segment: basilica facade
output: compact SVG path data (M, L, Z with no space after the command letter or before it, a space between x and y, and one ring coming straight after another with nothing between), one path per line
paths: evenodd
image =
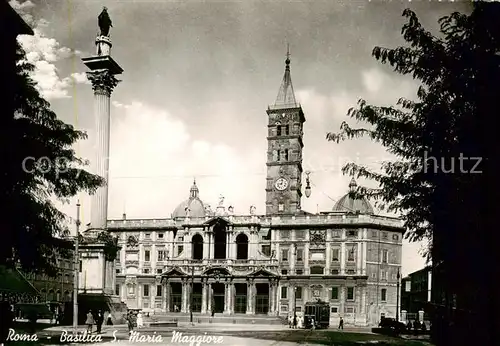
M368 325L377 324L381 316L396 317L397 277L400 270L403 227L399 219L376 215L368 200L352 198L348 192L333 205L331 211L314 214L303 211L301 207L303 170L302 161L304 112L301 106L296 102L290 76L290 61L287 57L284 76L276 102L267 108L268 134L266 204L265 213L258 214L252 205L246 213L235 214L233 207L226 207L222 197L214 211L202 199L202 186L193 181L191 188L186 186L186 200L180 203L168 219L132 219L108 220L107 229L119 237L120 252L116 261L115 294L130 307L158 313L184 313L236 315L236 314L286 316L295 311L300 315L305 303L318 300L330 303L332 324L342 317L347 324ZM353 178L348 188L355 189L356 183Z

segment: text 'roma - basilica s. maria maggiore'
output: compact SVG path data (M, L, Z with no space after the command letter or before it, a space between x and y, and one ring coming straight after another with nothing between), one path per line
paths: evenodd
M136 219L106 220L107 188L101 189L92 197L92 225L106 229L118 237L121 249L114 263L97 262L97 246L87 246L83 249L80 291L105 293L126 304L129 309L140 309L164 316L181 315L192 311L197 316L212 314L219 316L285 317L296 311L300 316L306 303L320 300L330 305L330 324L336 324L341 316L347 324L372 325L378 323L381 316L395 317L397 302L397 278L401 263L403 227L400 219L376 215L367 199L353 199L349 193L337 201L332 211L313 214L301 210L302 184L302 161L304 112L295 99L290 73L290 60L287 56L284 78L275 104L268 107L268 134L266 204L266 215L257 215L254 207L250 207L247 214L236 215L232 207L226 208L222 197L214 212L202 201L203 187L195 182L186 187L186 199L176 207L169 219ZM89 68L98 71L91 74L96 105L105 105L115 84L112 75L123 72L111 57L109 37L105 33L97 38L98 56L84 59ZM110 135L106 120L109 116L109 107L98 106L96 117L102 120L102 135ZM97 161L109 154L109 148L101 145L97 151ZM105 165L96 165L104 170L98 174L107 177ZM349 188L354 189L357 183L352 179ZM103 83L111 87L103 90Z

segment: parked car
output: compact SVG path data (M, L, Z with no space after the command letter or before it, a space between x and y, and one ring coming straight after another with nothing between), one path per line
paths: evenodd
M392 329L398 332L402 332L406 330L407 328L405 324L401 322L397 321L393 318L382 318L379 324L379 327L387 329Z

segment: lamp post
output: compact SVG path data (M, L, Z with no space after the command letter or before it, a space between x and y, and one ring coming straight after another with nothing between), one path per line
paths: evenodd
M74 255L75 259L74 266L74 282L73 305L73 328L75 334L77 332L78 322L78 298L79 276L80 259L79 252L79 238L80 216L80 203L78 200L77 205L77 211L76 228L75 247L75 251Z
M190 301L190 323L193 324L193 300L194 282L194 265L193 263L191 274L191 282Z
M297 286L294 286L294 316L293 323L294 329L297 325L297 309L296 311L297 303Z
M396 311L396 322L399 322L399 298L400 280L400 272L398 267L397 278L397 294Z

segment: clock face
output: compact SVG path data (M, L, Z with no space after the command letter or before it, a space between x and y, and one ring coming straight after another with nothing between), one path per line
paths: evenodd
M285 178L281 177L282 178L277 179L275 183L275 188L280 191L281 191L285 190L288 186L288 182Z

